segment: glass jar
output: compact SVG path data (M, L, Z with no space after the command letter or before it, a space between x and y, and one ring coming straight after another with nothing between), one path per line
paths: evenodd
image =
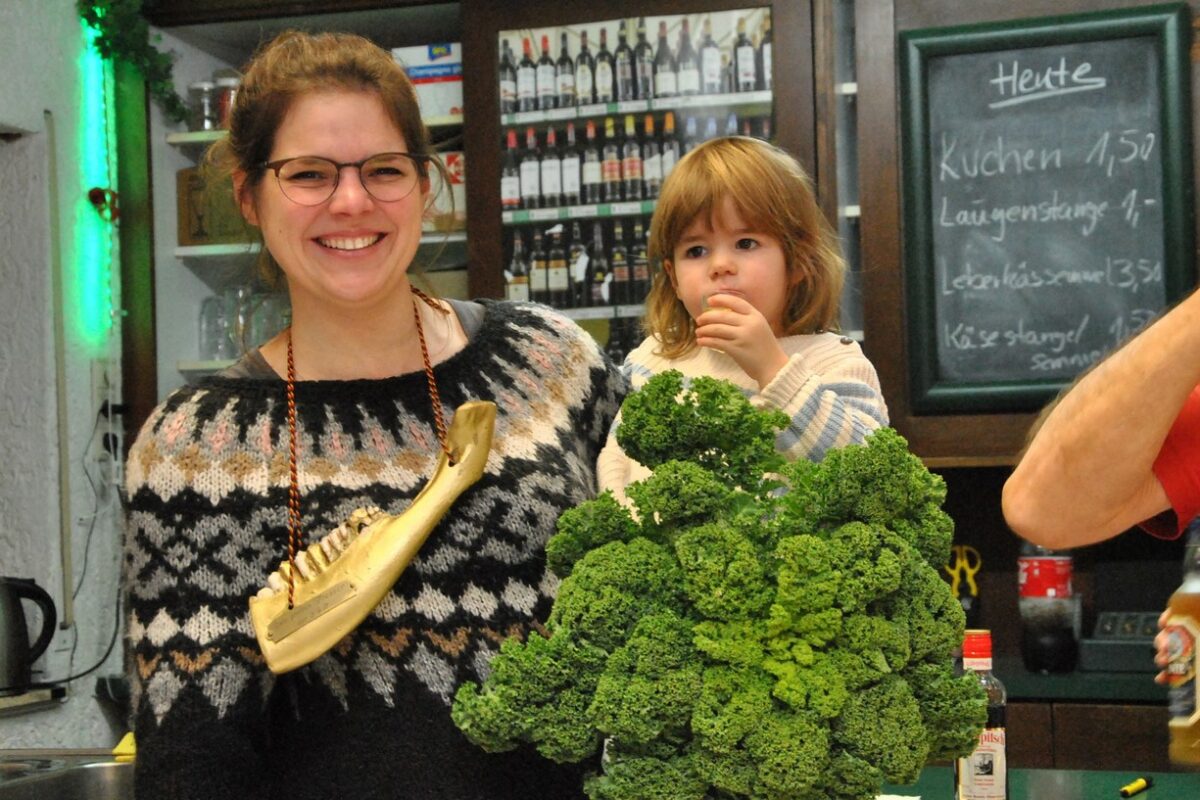
M215 88L216 96L217 118L219 127L227 129L240 81L235 77L221 77L216 80Z
M197 81L188 86L190 119L189 124L190 129L196 131L213 130L218 127L219 121L216 100L216 87L212 81Z

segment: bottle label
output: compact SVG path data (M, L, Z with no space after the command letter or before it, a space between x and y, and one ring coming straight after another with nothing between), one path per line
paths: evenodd
M622 170L625 180L638 180L642 179L643 161L639 156L630 156L623 159L622 166Z
M517 94L519 99L533 99L536 94L536 71L532 68L527 67L518 69L517 78Z
M540 186L540 165L535 159L527 159L520 165L520 173L521 195L526 198L534 198L539 197L541 193Z
M1188 727L1200 722L1200 700L1197 693L1200 687L1196 679L1199 666L1197 644L1200 639L1200 626L1191 616L1171 614L1162 630L1168 639L1167 650L1168 662L1165 668L1167 679L1170 725Z
M647 182L656 181L660 181L662 177L662 157L656 153L642 160L644 177Z
M547 158L541 162L541 187L543 195L548 197L555 196L561 193L561 167L560 163L557 159Z
M542 65L537 68L536 77L537 93L540 98L555 96L557 92L556 80L557 81L556 71L553 65Z
M1071 556L1023 556L1018 558L1018 574L1019 596L1023 598L1069 598L1073 596L1072 585L1073 562Z
M772 74L772 45L768 43L763 45L761 49L764 75L764 84L766 89L771 89L773 85Z
M604 102L611 101L613 94L613 74L612 67L606 62L597 63L595 76L596 84L597 101Z
M655 74L656 95L660 97L672 96L676 94L677 88L676 73L671 71L663 70Z
M499 85L501 102L504 103L515 102L517 98L517 85L515 80L501 80Z
M582 167L582 178L584 185L596 185L602 183L602 178L601 163L594 161L586 161Z
M565 260L550 262L547 279L548 283L548 287L551 291L558 292L565 291L569 286L569 272Z
M719 50L714 47L704 49L701 54L703 75L702 80L706 90L718 91L721 80L721 60Z
M746 84L752 87L756 84L756 71L754 50L752 46L742 46L737 49L736 59L737 61L737 79L739 84Z
M512 301L529 301L529 288L528 281L524 276L514 279L507 284L506 291L506 299Z
M610 158L604 160L602 164L602 180L607 183L618 182L621 180L621 160L616 158Z
M675 148L665 147L662 153L662 177L665 179L672 171L677 161L678 156Z
M1007 796L1007 777L1005 727L986 728L981 732L976 749L968 757L957 759L955 774L955 800L1005 800Z
M575 96L575 78L573 72L564 71L559 72L557 76L557 85L559 95L571 98Z
M510 175L501 178L501 186L502 206L505 208L517 208L520 204L520 190L521 182L519 177L514 175Z
M593 89L593 76L591 68L585 64L581 64L577 66L575 77L576 92L581 102L590 103Z
M580 193L580 162L578 157L575 156L562 159L561 180L563 193L568 195Z
M681 68L677 73L678 90L680 94L695 94L699 93L700 85L700 78L699 71L693 67L688 68Z

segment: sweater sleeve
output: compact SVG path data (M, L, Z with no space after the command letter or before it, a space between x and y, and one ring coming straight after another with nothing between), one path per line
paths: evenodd
M779 409L789 416L791 422L777 437L777 448L790 459L822 460L829 450L861 442L873 431L888 424L888 414L875 369L854 341L831 338L806 351L791 355L787 363L753 400L756 404Z

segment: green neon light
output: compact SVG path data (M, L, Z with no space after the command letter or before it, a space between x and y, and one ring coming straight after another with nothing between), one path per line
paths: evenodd
M109 66L93 47L95 31L81 24L84 40L79 59L79 87L76 158L77 180L68 182L64 189L77 196L68 216L74 232L73 259L67 270L67 317L84 344L100 348L107 343L113 324L112 307L113 224L102 217L87 199L87 191L93 187L114 188L109 159L109 131L108 106Z

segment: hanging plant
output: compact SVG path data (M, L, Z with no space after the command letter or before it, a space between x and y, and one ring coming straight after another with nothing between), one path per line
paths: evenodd
M142 13L143 0L77 0L77 9L83 21L97 33L93 43L98 53L104 58L116 59L137 69L146 81L152 98L169 119L175 122L185 122L188 116L187 104L175 90L173 78L173 56L158 50L152 43L148 23ZM162 37L154 36L156 42Z

